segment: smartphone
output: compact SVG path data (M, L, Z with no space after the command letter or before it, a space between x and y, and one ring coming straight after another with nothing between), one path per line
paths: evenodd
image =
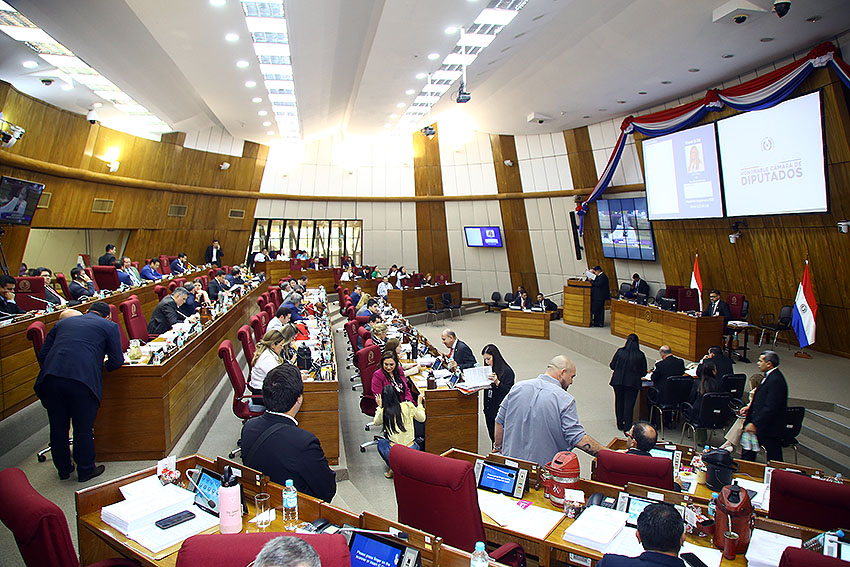
M193 512L186 510L159 520L155 522L155 525L161 529L167 529L175 526L195 518L195 514Z
M680 555L680 558L685 561L685 563L691 567L708 567L699 557L694 554L690 552L685 552Z

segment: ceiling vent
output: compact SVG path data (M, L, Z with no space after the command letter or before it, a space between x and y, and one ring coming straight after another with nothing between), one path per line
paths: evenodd
M187 215L188 207L187 205L175 204L170 204L167 212L167 216L172 217L184 217Z
M52 192L42 192L39 200L37 204L37 208L42 209L48 209L52 198Z
M92 205L91 212L96 213L102 213L109 214L113 212L114 204L114 200L110 199L94 198Z
M234 219L244 219L245 217L245 210L241 209L230 209L229 212L229 218Z

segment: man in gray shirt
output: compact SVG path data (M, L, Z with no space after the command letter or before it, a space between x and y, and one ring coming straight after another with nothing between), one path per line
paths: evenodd
M495 421L495 451L504 455L545 465L560 451L572 450L576 447L593 456L605 447L585 433L578 416L575 399L567 390L576 374L575 365L566 356L558 355L549 362L545 373L534 379L517 383L502 402Z

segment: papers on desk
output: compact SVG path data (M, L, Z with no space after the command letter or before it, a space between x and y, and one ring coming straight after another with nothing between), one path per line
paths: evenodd
M193 504L194 494L173 484L168 484L155 491L149 489L144 491L143 495L135 497L103 507L100 512L102 521L129 536L130 532L136 531L146 527L161 519L190 508Z
M437 369L432 371L433 375L436 380L446 379L452 375L451 371L444 369Z
M545 539L564 517L562 512L545 508L531 504L526 501L516 501L504 495L478 489L478 500L480 509L498 524L512 531L540 539Z
M194 504L179 511L189 510L195 513L195 518L167 529L161 529L153 523L127 534L129 538L135 541L152 552L157 553L186 539L214 527L219 524L219 518L202 510Z
M425 355L418 358L416 361L420 366L425 367L429 367L433 365L436 360L434 356L429 355Z
M599 551L604 552L625 527L629 514L625 512L594 505L586 508L572 524L568 527L563 535L563 540Z
M745 479L737 478L735 480L740 487L756 493L756 495L751 497L751 501L754 507L763 510L768 510L768 484Z
M801 539L787 536L772 532L765 531L760 529L755 529L752 533L749 545L745 556L750 567L776 567L779 563L782 553L786 547L801 547Z
M604 549L604 553L608 553L622 555L630 557L637 557L645 551L641 543L637 540L635 528L626 526L615 538L608 547ZM685 541L679 553L684 553L688 552L693 553L698 557L709 567L719 567L722 560L722 552L712 547L704 547L693 544Z

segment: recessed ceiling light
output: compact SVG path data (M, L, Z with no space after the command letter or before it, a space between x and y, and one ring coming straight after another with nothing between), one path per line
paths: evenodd
M437 53L436 52L428 54L427 59L432 61L438 59L440 55Z
M100 102L96 102L92 104L93 109L94 108L99 108L103 106L104 105Z
M273 131L267 131L266 134L270 136L271 136L275 135L275 132Z
M396 104L397 108L404 108L406 105L407 107L406 103L401 102Z
M411 95L415 94L416 91L413 89L407 89L405 92L406 95Z
M733 58L734 56L734 54L728 53L720 56L725 59Z
M27 60L22 63L23 67L30 69L38 67L38 63L36 61L32 60Z
M590 115L585 115L581 118L586 119L590 118Z
M212 6L217 7L221 7L226 5L226 0L209 0L209 4Z
M759 39L759 41L763 43L768 43L773 41L775 39L772 37L764 37Z
M74 88L72 85L65 83L67 84L63 84L60 88L64 91L69 91L73 89Z
M620 104L626 104L627 101L623 100L618 100L617 103Z
M263 99L260 97L256 97L252 98L252 100L253 103L258 103L262 102Z
M661 80L661 84L667 85L672 83L672 81L666 80L662 81Z
M269 113L265 110L262 110L258 112L259 117L260 116L265 116Z
M415 75L416 79L420 79L418 80L425 79L427 76L427 74L423 72L421 72Z
M384 126L384 128L391 128L392 125L389 123L385 123Z
M444 33L449 34L449 35L454 34L458 32L458 27L456 26L449 26L444 29Z
M700 69L698 68L690 68L689 67L688 72L692 73L696 73L700 71Z
M645 95L648 93L645 91L638 91L637 94L640 95Z
M527 32L520 32L514 36L514 39L517 39L527 34L525 33Z
M229 42L235 42L239 40L239 35L235 33L229 33L225 35L225 40Z
M811 23L815 23L821 20L823 16L818 15L814 15L814 16L808 18L804 21Z
M251 80L244 82L245 87L249 88L253 88L256 87L256 82L252 80Z
M265 121L261 124L265 127L268 127L272 125L271 121Z
M606 108L598 108L600 109L596 109L600 112L607 112L608 109Z
M249 62L245 60L240 60L236 62L236 66L243 69L249 67Z
M388 116L392 119L394 119L398 118L398 114L394 113L393 113Z

